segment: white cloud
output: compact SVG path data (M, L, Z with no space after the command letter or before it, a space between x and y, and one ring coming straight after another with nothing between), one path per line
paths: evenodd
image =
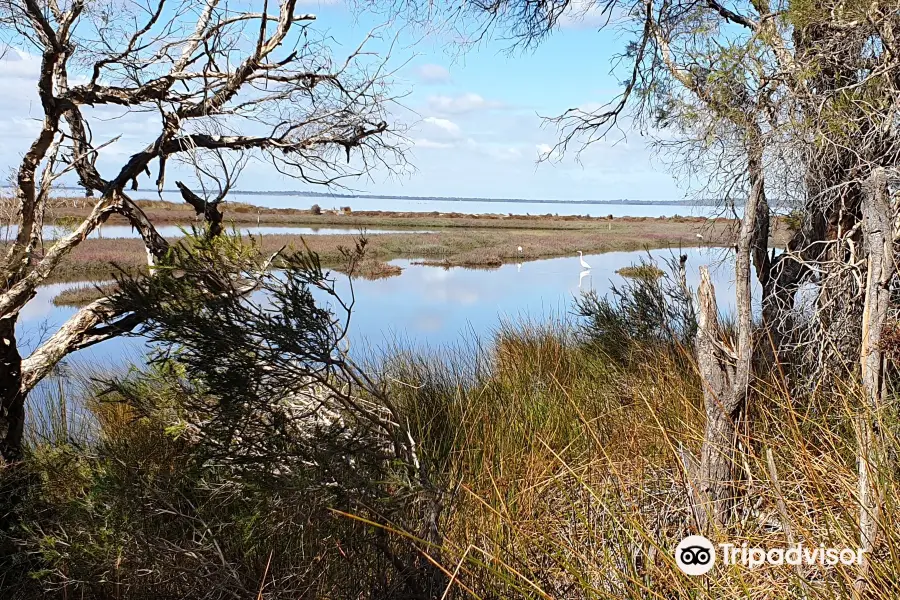
M465 141L465 147L470 150L499 161L513 161L522 157L522 150L519 145L510 143L484 142L477 141L468 137Z
M455 147L453 143L436 141L426 138L415 138L410 141L416 148L433 149L446 149Z
M4 77L10 77L32 81L36 80L40 67L40 57L25 52L13 47L7 47L0 52L0 73Z
M504 104L498 101L488 100L477 94L473 93L467 93L456 96L435 95L428 98L428 106L435 112L446 114L461 114L484 110L503 108Z
M428 117L422 120L423 122L431 125L452 135L458 135L460 132L460 127L452 121L448 119L433 117Z
M423 83L430 84L436 84L447 83L452 79L450 73L447 68L440 65L430 63L418 66L415 70L416 77Z

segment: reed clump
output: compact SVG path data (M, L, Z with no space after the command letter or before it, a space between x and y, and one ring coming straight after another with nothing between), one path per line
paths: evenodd
M617 270L616 273L624 277L637 278L644 278L653 279L661 277L665 274L663 270L653 265L641 264L643 265L634 265L622 268Z

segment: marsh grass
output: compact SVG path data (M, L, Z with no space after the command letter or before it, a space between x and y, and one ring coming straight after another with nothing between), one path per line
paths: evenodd
M708 577L690 578L675 567L673 550L682 537L695 532L682 452L698 456L704 422L700 385L690 353L677 346L634 344L626 355L608 356L595 345L583 345L571 330L559 325L501 329L491 350L474 350L469 361L410 361L392 371L403 374L398 390L419 427L418 433L449 489L455 490L445 527L445 544L440 551L447 573L455 573L460 595L487 598L852 598L859 567L764 567L753 570L719 564ZM755 382L750 410L756 421L751 429L742 425L739 443L747 453L737 468L735 525L712 536L715 541L771 548L801 543L808 547L859 547L858 447L854 431L859 419L876 418L889 455L897 453L897 420L893 414L872 415L854 382L815 390L808 398L791 397L777 374ZM885 468L874 473L885 503L880 518L881 534L866 580L865 598L897 598L900 569L896 471Z
M372 370L405 417L427 475L444 493L439 546L421 541L419 530L402 527L403 515L373 515L367 508L294 489L252 490L236 484L220 466L199 476L181 437L115 403L97 402L89 392L83 405L97 425L105 461L95 464L90 444L60 449L58 432L46 431L35 441L35 467L50 494L41 506L42 516L65 522L68 539L52 528L30 531L36 580L57 591L86 589L80 581L103 579L93 589L145 598L154 589L190 590L200 597L228 597L227 589L239 595L274 573L260 597L381 597L365 591L392 579L383 548L408 548L442 566L447 588L407 598L656 599L896 598L900 592L900 539L897 470L885 467L872 470L882 501L879 540L866 575L856 567L764 567L753 570L720 564L706 577L690 578L677 569L672 551L683 536L695 532L683 456L698 456L705 421L700 383L690 349L674 338L645 338L622 329L623 340L597 336L581 317L542 322L503 323L492 337L430 352L392 350ZM772 548L798 544L856 548L859 544L858 446L855 432L861 419L876 421L886 456L898 455L898 420L893 402L876 415L867 408L853 379L826 381L804 397L794 396L777 366L754 381L747 410L754 423L740 422L738 443L744 454L737 467L735 520L729 530L712 533L713 541ZM169 548L170 556L141 552L141 548ZM861 576L867 587L859 597L851 589ZM148 395L165 394L158 384L148 385ZM215 581L222 594L212 596L207 581ZM310 471L305 486L323 475Z
M104 284L88 284L78 285L64 290L52 299L52 303L56 306L77 307L81 307L101 298L107 297L114 293L119 287L115 284L106 283Z
M591 218L578 221L517 217L509 219L478 217L453 219L440 217L453 225L445 226L419 215L406 217L367 217L357 220L352 216L342 216L341 226L352 228L378 227L432 229L431 233L411 232L384 233L369 238L369 257L383 262L397 258L418 259L442 266L497 267L503 264L565 256L574 256L577 250L592 253L692 246L696 243L695 233L702 229L707 244L727 246L733 243L733 222L725 220L709 223L705 220L643 219L618 218L613 229L607 229L608 220ZM124 271L134 275L147 269L146 251L141 239L88 239L80 243L55 269L48 281L69 281L89 279L107 279ZM283 247L301 248L304 242L319 255L323 265L334 268L344 264L341 248L352 244L353 234L309 235L266 234L258 237L261 249L272 253ZM226 221L234 226L241 222L226 213ZM161 219L153 222L187 223L190 221ZM313 218L304 210L297 213Z
M372 258L368 258L355 265L352 274L354 277L368 280L378 280L398 276L402 274L402 267ZM347 266L339 266L334 269L340 272L348 273Z

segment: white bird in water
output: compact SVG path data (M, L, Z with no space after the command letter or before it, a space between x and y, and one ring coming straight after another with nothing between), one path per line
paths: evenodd
M583 269L591 269L592 267L584 260L582 251L578 251L579 256L580 264Z

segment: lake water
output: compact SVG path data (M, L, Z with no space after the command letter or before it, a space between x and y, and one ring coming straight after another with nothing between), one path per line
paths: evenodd
M305 235L356 234L360 233L360 228L277 226L242 226L237 228L243 235L275 235L282 234ZM129 225L104 225L93 232L88 238L95 239L135 239L140 237L139 233ZM166 238L176 238L183 237L185 228L190 231L189 227L184 228L178 225L163 225L155 227L160 235ZM68 234L70 230L53 226L44 226L42 232L44 240L52 240ZM415 230L373 229L366 228L366 234L371 235L390 233L430 233L427 231ZM16 225L10 226L0 226L0 239L7 240L16 236L18 229Z
M373 281L355 280L352 284L356 302L350 329L351 352L360 358L379 348L396 345L419 348L454 345L474 337L489 338L501 320L542 320L569 314L575 297L583 290L594 289L601 293L607 292L612 282L624 283L616 270L636 263L648 256L647 252L612 252L587 256L585 260L594 267L583 275L578 256L558 258L506 265L494 270L476 270L415 265L406 260L391 261L404 270L400 276ZM52 299L61 291L76 284L67 283L43 286L21 314L17 328L23 352L28 352L60 326L77 309L53 306ZM733 262L727 250L719 248L687 249L689 284L695 288L699 281L699 265L709 265L718 291L720 309L724 312L733 310ZM117 338L80 351L66 360L89 367L106 366L115 367L141 361L146 348L140 338ZM338 292L349 299L350 283L344 275L336 274ZM669 250L653 250L649 255L660 261L672 255Z

